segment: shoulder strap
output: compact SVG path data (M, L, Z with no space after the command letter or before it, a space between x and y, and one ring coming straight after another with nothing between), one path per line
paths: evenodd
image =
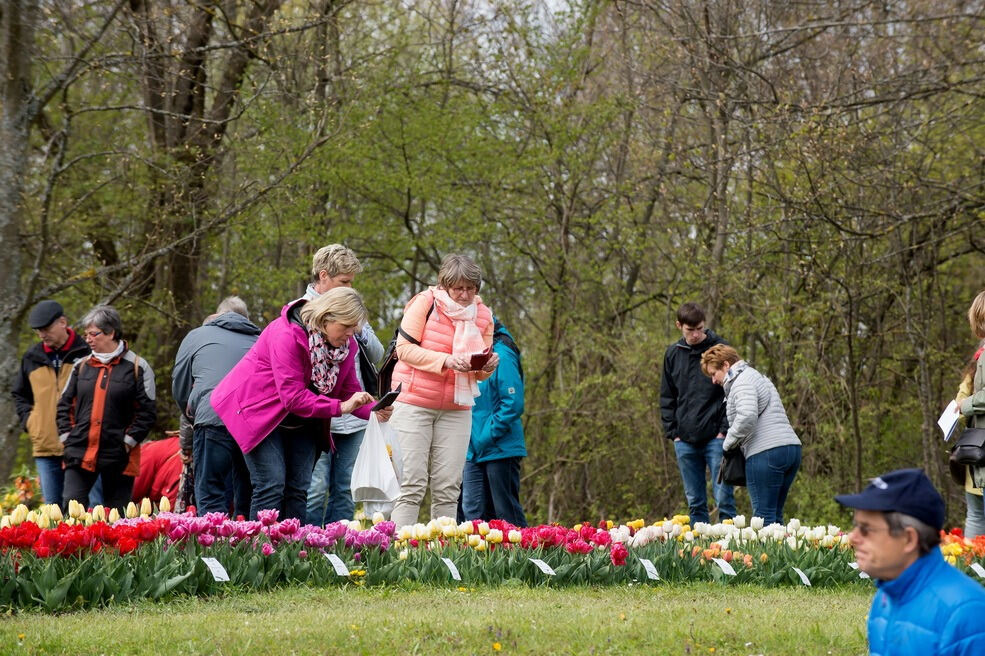
M411 336L398 325L397 332L411 343L418 346L421 344L421 340ZM426 324L434 310L435 304L432 295L432 302L425 316L425 324Z

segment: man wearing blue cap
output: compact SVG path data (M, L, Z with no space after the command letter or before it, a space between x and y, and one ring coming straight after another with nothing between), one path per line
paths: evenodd
M840 504L855 509L853 529L849 535L860 570L875 579L878 590L873 600L868 619L869 648L872 655L985 655L985 588L946 562L938 547L945 518L945 502L921 469L902 469L876 477L861 493L834 497Z

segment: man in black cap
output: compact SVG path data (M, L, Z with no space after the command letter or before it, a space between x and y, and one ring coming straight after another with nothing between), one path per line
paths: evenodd
M945 561L938 546L945 517L945 502L921 469L902 469L876 477L861 493L834 497L841 504L854 510L854 526L849 536L860 570L875 579L878 590L873 600L868 619L868 634L870 655L985 655L985 588Z
M27 321L41 341L31 346L24 355L13 388L13 395L17 412L23 428L31 437L33 454L41 482L42 494L47 503L61 503L63 486L62 449L55 421L58 398L68 379L74 362L90 353L90 349L83 339L72 330L59 303L52 300L43 300L33 307Z

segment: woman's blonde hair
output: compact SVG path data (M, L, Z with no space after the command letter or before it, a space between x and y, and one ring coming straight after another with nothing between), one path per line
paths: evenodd
M312 264L312 278L316 283L319 279L319 275L322 270L326 271L327 275L332 278L342 274L356 274L362 271L362 267L354 252L343 244L330 244L318 250L313 257Z
M727 363L730 365L734 364L740 360L739 356L736 350L729 345L719 344L711 347L701 355L701 370L707 376L711 376L712 372L721 369Z
M974 335L980 339L985 339L985 290L982 290L974 299L968 311L968 318L971 329Z
M366 320L368 312L360 294L352 288L346 287L337 287L326 292L303 306L300 313L302 321L311 329L322 330L326 324L335 322L357 327L362 325Z
M438 285L445 289L449 289L459 282L463 281L474 285L477 291L481 288L481 268L468 256L457 254L449 254L443 258L438 275Z

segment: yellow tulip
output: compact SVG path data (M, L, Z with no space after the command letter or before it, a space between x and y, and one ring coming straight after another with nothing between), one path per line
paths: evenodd
M498 529L490 529L486 537L487 541L496 544L503 542L503 532Z
M59 506L55 504L49 504L49 516L56 524L63 521L63 515Z
M140 511L140 515L146 517L151 515L153 511L152 503L149 498L145 497L141 500Z
M487 522L481 522L478 526L478 531L480 535L484 536L489 533L490 528Z
M114 524L120 520L120 515L118 509L114 507L110 511L107 519L109 524ZM130 505L133 506L132 502Z
M456 538L458 531L458 526L453 524L451 525L447 525L442 527L441 532L444 537L449 538Z
M171 504L167 496L162 496L159 502L159 512L171 512Z
M486 551L487 547L487 543L484 539L483 541L480 537L479 541L479 545L478 543L474 548L478 551L483 552L481 551Z
M10 527L10 520L9 516L3 515L5 516L0 517L0 528L6 528Z
M402 549L398 554L398 559L401 560L407 560L409 553L407 549Z
M465 535L470 535L474 533L474 523L470 521L466 521L459 525L458 529L460 534Z
M521 531L513 529L508 532L508 538L509 542L515 544L520 543L522 539L522 535Z
M68 510L70 516L74 518L79 518L84 511L84 509L80 503L77 500L73 499L69 501Z
M128 518L136 518L138 515L138 510L136 505L131 500L126 507L125 512L125 516Z
M23 504L18 504L11 515L11 525L15 526L27 520L29 513L27 506Z
M470 547L476 548L482 541L483 543L482 537L477 534L472 534L468 536L468 543Z
M32 523L38 523L39 519L39 514L34 510L28 511L25 521Z
M101 522L106 522L106 513L105 508L101 505L96 505L92 512L92 516L94 521Z

